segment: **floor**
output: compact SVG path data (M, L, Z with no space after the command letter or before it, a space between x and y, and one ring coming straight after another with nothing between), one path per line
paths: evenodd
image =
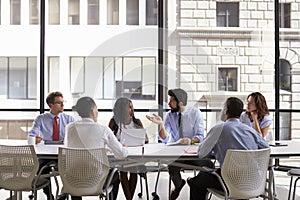
M275 170L276 191L278 200L287 200L288 195L289 185L290 178L286 174L286 172L276 171ZM160 178L157 191L160 199L164 200L168 200L168 172L162 172ZM148 175L148 181L150 197L149 199L152 199L151 193L154 191L155 182L156 178L156 173L151 171ZM185 200L189 199L189 186L185 185L178 199L181 200ZM144 189L142 198L137 197L140 190L140 182L138 182L136 190L136 194L133 200L139 200L141 199L146 200L145 187ZM4 190L0 190L0 200L4 200L9 197L9 192ZM182 173L183 178L185 179L190 176L193 176L193 171L186 171ZM120 185L119 195L118 196L118 200L125 200L125 198L122 189ZM300 200L300 182L298 182L297 193L296 200ZM46 199L43 193L39 190L38 196L38 200L44 200ZM83 200L95 200L100 199L97 197L83 197ZM24 192L22 200L28 199L28 192ZM212 200L217 200L220 198L212 197ZM53 189L55 193L55 188L53 184ZM144 179L143 181L143 188L144 186ZM261 197L257 199L262 199Z

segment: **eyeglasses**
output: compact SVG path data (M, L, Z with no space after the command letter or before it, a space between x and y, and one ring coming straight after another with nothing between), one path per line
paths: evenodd
M65 101L61 101L63 102L54 102L51 104L58 104L62 105L67 102Z

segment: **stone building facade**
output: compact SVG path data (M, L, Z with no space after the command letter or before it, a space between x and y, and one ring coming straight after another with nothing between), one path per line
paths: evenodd
M227 96L237 96L244 100L249 93L256 91L263 93L267 100L270 109L274 109L274 78L275 51L274 6L274 2L266 0L245 0L235 1L227 0L219 1L211 0L205 1L201 0L182 0L177 3L178 8L177 27L176 31L178 36L177 51L178 56L177 65L180 72L179 85L193 94L193 101L199 101L202 108L211 108L220 107ZM279 1L280 33L280 94L280 109L299 109L300 95L300 81L299 77L300 71L299 55L300 51L300 0ZM288 139L300 139L299 113L281 113L280 122L282 138ZM213 123L217 120L216 115L210 115L206 120Z

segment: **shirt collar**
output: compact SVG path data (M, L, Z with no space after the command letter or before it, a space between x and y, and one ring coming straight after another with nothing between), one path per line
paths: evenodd
M225 121L238 121L239 122L240 121L239 118L230 118Z
M95 121L91 118L82 118L82 121L94 122Z
M56 115L53 114L49 112L49 114L52 116L53 120ZM60 117L60 113L56 116L59 118Z

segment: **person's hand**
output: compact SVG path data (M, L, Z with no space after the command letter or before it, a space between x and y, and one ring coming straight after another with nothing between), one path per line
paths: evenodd
M250 113L252 120L257 120L258 119L258 115L256 111L254 111L250 112Z
M152 114L152 116L146 115L147 119L156 124L162 124L163 122L161 117L155 114Z
M107 148L106 149L106 153L112 153L111 149Z
M36 144L40 143L43 139L43 137L39 135L37 135L36 138Z
M182 138L180 142L182 144L188 145L191 144L191 139L189 138Z

